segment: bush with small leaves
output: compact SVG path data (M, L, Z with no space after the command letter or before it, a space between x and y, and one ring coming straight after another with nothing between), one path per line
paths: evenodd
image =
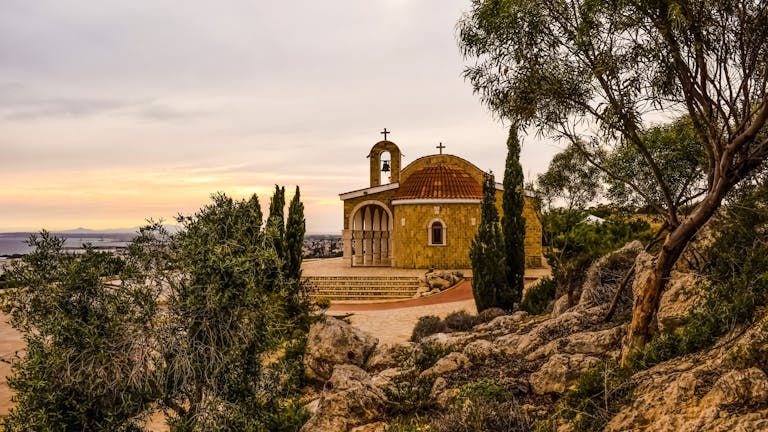
M453 331L465 331L469 330L477 324L477 317L470 314L463 310L459 310L451 313L447 315L443 321L448 330Z
M525 311L532 315L538 315L547 312L549 308L549 306L555 299L557 284L551 277L546 277L539 280L536 284L531 286L525 291L521 305L521 310Z
M418 342L425 337L437 333L444 332L448 329L441 318L435 315L421 316L414 327L410 340L414 342Z

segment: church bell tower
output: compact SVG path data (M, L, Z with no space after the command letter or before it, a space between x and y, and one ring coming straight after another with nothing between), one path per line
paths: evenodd
M381 182L380 175L381 171L390 171L390 183L399 183L401 166L401 153L398 147L393 142L386 140L386 135L389 133L385 128L384 132L385 140L376 143L372 148L368 156L370 160L370 187L380 186ZM382 167L381 154L384 152L389 152L391 161L385 161Z

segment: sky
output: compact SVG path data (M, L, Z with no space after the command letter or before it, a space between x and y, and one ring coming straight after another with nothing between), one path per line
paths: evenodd
M368 150L383 137L379 132L386 127L404 155L403 164L436 152L441 141L447 153L464 157L479 167L502 175L508 129L483 106L461 74L467 63L457 45L456 22L470 8L470 0L327 0L321 1L203 0L4 0L0 22L0 232L72 229L78 227L101 229L140 226L148 219L172 221L177 214L193 214L218 190L239 199L256 192L266 208L275 184L285 185L290 199L296 185L300 186L309 233L340 233L343 209L338 194L368 186ZM528 179L543 171L558 147L524 136L521 163Z

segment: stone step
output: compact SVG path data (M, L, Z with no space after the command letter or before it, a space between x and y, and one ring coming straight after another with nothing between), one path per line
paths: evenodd
M333 300L366 300L399 299L410 298L414 296L419 286L418 277L387 276L313 276L307 278L310 288L310 296L315 297L324 297Z

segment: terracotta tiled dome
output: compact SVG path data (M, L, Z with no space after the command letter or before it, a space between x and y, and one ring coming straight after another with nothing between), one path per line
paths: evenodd
M394 199L482 199L482 187L475 179L463 170L440 164L427 167L413 173L401 184Z

